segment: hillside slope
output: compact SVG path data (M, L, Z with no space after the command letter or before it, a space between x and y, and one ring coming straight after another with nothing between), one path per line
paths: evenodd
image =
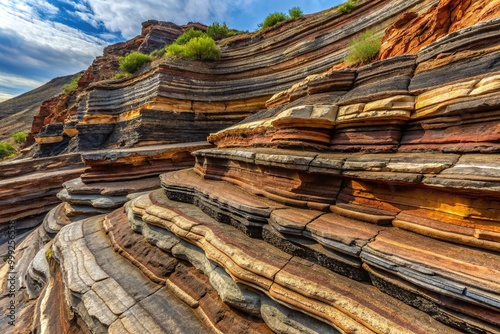
M45 101L61 93L63 90L64 85L69 83L74 75L67 75L69 76L58 77L51 80L47 83L35 89L13 98L2 102L0 102L0 120L2 120L0 127L0 140L4 139L10 134L17 131L28 130L31 126L34 115L36 115L41 104Z

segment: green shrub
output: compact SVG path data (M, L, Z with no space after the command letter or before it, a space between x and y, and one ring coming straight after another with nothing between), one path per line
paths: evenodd
M179 45L183 45L189 42L189 40L194 39L192 38L206 36L206 34L202 31L191 28L183 33L182 35L178 37L174 43Z
M208 36L202 36L200 37L195 37L190 40L184 45L172 44L167 47L167 55L171 56L173 55L194 60L216 60L220 59L221 53L220 49L217 46L212 38Z
M365 63L373 59L377 54L380 49L381 43L380 38L375 35L373 30L367 30L352 40L349 44L349 50L347 55L344 59L345 62L350 63Z
M263 29L274 26L280 22L287 20L289 18L283 13L277 12L269 14L264 20L263 23L259 24L259 26Z
M65 90L63 91L67 94L71 93L77 89L78 85L78 81L81 79L82 75L80 74L73 77L70 83L66 84L63 89Z
M17 132L11 135L11 137L15 142L16 144L21 145L25 142L28 135L27 132L23 131L19 131L21 132Z
M163 56L165 53L166 52L165 47L161 47L163 48L157 49L155 50L150 53L150 58L154 58L154 59L163 57Z
M225 22L221 25L216 22L211 25L207 27L207 29L206 34L215 40L219 40L224 38L233 36L241 33L240 31L233 29L229 29L226 24Z
M359 0L348 0L348 1L342 4L338 7L337 6L337 11L343 13L351 13L355 6L355 4L359 2Z
M13 145L7 142L0 142L0 159L2 159L10 156L14 154L15 154L16 150Z
M208 36L204 36L202 37L196 37L190 40L185 46L185 54L186 58L200 60L220 60L221 52L212 38Z
M302 17L304 15L303 12L300 7L291 7L293 8L289 9L289 17L293 19Z
M120 69L128 73L133 73L135 72L142 66L146 63L151 61L151 58L147 55L143 54L139 52L134 51L122 57L118 57Z
M169 45L166 48L166 55L169 56L179 56L183 57L184 56L183 53L185 48L184 45L181 45L174 43Z

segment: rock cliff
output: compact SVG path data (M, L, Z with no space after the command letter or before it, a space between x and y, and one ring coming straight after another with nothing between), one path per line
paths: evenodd
M500 15L496 1L375 1L360 1L349 15L330 10L285 23L264 31L230 38L219 63L159 62L129 79L95 81L77 93L74 113L64 121L48 122L36 136L40 154L52 156L2 164L0 187L0 226L9 231L16 223L28 230L41 223L16 246L14 284L9 282L9 263L0 268L2 286L14 285L16 333L165 333L169 332L270 333L498 333L500 329L500 90ZM370 26L385 36L377 61L353 69L341 64L349 39ZM159 36L150 34L155 28L170 37L178 31L175 25L149 21L143 25L143 34L131 42L108 48L108 52L142 46L145 40L158 41ZM12 297L7 291L0 296L0 310L7 315ZM0 329L11 332L7 318L1 319ZM410 35L412 43L400 41Z

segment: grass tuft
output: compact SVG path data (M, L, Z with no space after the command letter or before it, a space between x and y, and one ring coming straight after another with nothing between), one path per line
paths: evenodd
M81 79L82 75L80 74L73 77L70 83L66 84L63 89L64 89L64 93L69 94L75 91L78 87L78 81Z
M348 1L344 3L337 7L337 11L343 13L348 13L352 12L357 2L358 4L359 0L348 0Z
M376 56L380 49L381 43L381 39L375 35L374 30L367 30L352 40L349 44L349 50L347 55L344 59L345 62L350 63L365 63L370 61Z

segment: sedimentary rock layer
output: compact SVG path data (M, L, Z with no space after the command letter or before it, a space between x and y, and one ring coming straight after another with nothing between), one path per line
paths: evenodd
M259 210L266 209L259 214L261 236L268 242L290 254L306 259L345 276L358 280L369 280L368 274L376 286L414 306L428 311L441 321L464 330L493 332L498 329L498 296L500 291L495 284L499 246L498 230L499 204L497 155L481 155L438 153L347 154L335 153L323 153L259 148L217 149L195 151L197 159L195 170L203 179L188 170L162 175L162 184L169 198L195 204L216 220L238 226L232 220L224 219L228 208L232 208L232 217L239 215L233 208L240 208L240 219L251 221L249 213L258 214ZM449 272L438 274L453 281L445 282L435 276L435 267L445 270L440 264L433 264L432 250L449 249L440 261L450 261ZM460 303L447 303L435 296L449 290L449 298L460 298ZM326 196L328 188L330 197L314 197L315 189L323 189L321 195ZM378 248L381 240L392 245L390 250ZM460 252L460 244L476 248ZM425 300L432 308L424 307L416 300ZM467 263L463 272L456 263ZM271 202L265 202L255 195L267 197ZM476 273L491 272L491 278ZM241 230L254 237L259 234ZM464 291L470 291L475 297L469 297ZM457 284L465 288L461 293ZM397 253L401 260L394 259ZM474 194L482 194L480 199Z
M209 147L210 145L205 142L191 142L179 144L161 145L145 146L134 148L87 152L82 155L82 158L88 168L81 176L82 180L89 183L94 182L129 180L135 179L143 177L159 175L161 172L191 166L194 160L191 154L192 151Z
M322 320L340 331L356 331L365 332L395 330L402 332L438 332L446 329L427 316L381 293L368 284L359 283L334 274L328 270L298 257L287 254L262 241L248 238L235 228L215 221L193 205L170 201L160 192L153 192L149 196L145 195L134 200L131 205L135 215L131 222L132 226L143 233L146 239L164 249L170 247L172 253L176 255L175 248L184 242L193 245L202 259L207 258L218 266L222 267L238 285L251 287L259 291L253 293L265 299L268 295L283 306L293 308ZM261 308L262 317L267 322L268 317L266 309ZM372 297L368 300L363 297L367 293ZM404 309L404 312L396 312L396 308ZM379 315L384 313L384 321ZM195 259L188 256L191 262Z
M259 148L247 149L208 149L195 152L197 160L195 171L206 179L223 180L239 186L252 194L261 195L285 205L326 211L331 204L338 204L330 209L334 212L378 224L391 223L401 228L428 235L436 238L487 249L498 251L498 216L499 185L498 155L463 155L439 153L417 154L413 153L375 154L357 154L323 153ZM212 196L199 181L185 171L181 171L182 177L172 174L162 175L162 183L168 191L189 193L189 187L206 196ZM475 198L474 194L482 194L483 198ZM211 185L212 190L219 185Z
M436 41L422 49L415 55L403 55L376 62L362 67L353 72L345 70L333 70L315 78L308 79L289 90L275 95L267 104L270 109L237 125L210 135L208 139L219 147L257 146L286 147L294 148L299 147L336 151L391 152L426 152L430 151L453 152L497 152L499 147L498 128L498 76L499 20L495 18L457 31ZM338 83L317 91L314 87L325 78ZM279 106L291 100L283 96L301 96L288 105ZM323 98L328 92L330 99Z
M56 194L61 188L62 183L68 180L78 176L83 172L84 167L79 154L71 154L56 157L36 159L29 159L7 162L0 164L0 225L5 225L9 222L16 221L16 225L19 230L31 227L40 223L40 219L30 219L30 217L37 216L44 214L59 203Z
M380 32L393 21L394 17L405 11L422 12L432 1L396 1L379 0L375 1L359 1L352 13L346 14L333 9L321 13L286 22L277 27L252 34L243 34L227 41L224 47L221 62L196 62L181 60L156 61L150 69L128 79L98 82L87 87L88 83L95 80L95 70L88 69L79 85L88 89L74 100L67 120L44 119L45 128L32 131L39 133L36 139L48 152L68 145L69 137L75 137L73 145L78 144L81 150L118 146L134 146L141 142L154 143L172 143L173 139L165 137L170 122L177 122L177 141L203 140L209 133L225 128L262 109L271 95L287 89L310 75L324 72L342 60L349 40L363 30L374 27ZM184 29L164 23L147 22L142 35L130 42L107 49L105 57L123 53L129 49L148 50L162 39L167 45L175 35ZM325 76L316 77L310 88L304 85L302 94L297 90L283 98L283 102L291 102L307 94L307 90L316 93L348 84L353 74L347 71L343 81ZM60 125L51 126L52 120L65 123L63 129L59 129Z
M23 242L18 284L23 291L21 312L34 314L25 323L42 332L68 331L124 333L149 332L406 333L495 333L500 331L499 247L500 243L500 175L498 147L499 24L485 1L438 2L434 1L360 1L350 15L331 11L288 22L255 34L252 41L247 34L230 39L221 63L204 63L195 68L191 62L163 63L132 78L93 85L80 100L76 116L63 129L73 145L90 148L144 145L140 147L82 153L88 168L81 177L65 183L59 196L64 202L49 212L40 228ZM476 25L455 21L442 29L455 32L440 39L424 35L416 42L428 45L414 54L399 55L355 69L331 70L305 79L306 75L326 70L344 55L346 41L362 28L404 25L418 17L418 12L394 20L402 11L438 10L437 23L453 4L452 17L471 19L470 11L481 14ZM192 141L250 114L254 114L241 123L209 136L216 148L200 143L152 146L148 144ZM52 140L50 129L61 130L61 124L46 128L47 141ZM174 170L193 164L191 151L197 149L193 169ZM6 296L2 296L0 306L8 305ZM149 191L161 182L162 189Z

